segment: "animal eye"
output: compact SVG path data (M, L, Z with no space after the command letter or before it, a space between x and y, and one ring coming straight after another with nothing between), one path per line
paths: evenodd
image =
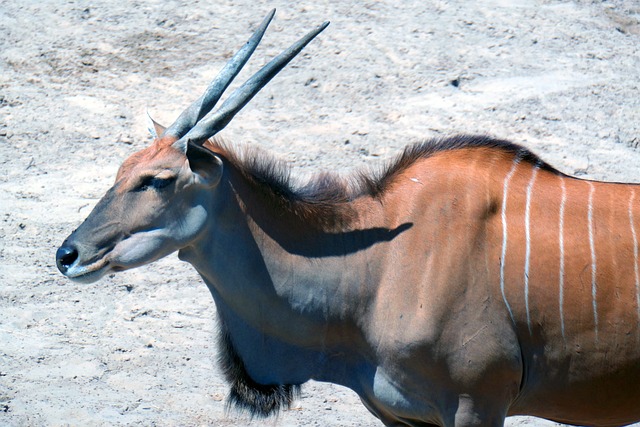
M172 177L168 178L153 178L151 181L151 186L156 189L160 189L164 188L168 186L175 181L175 177Z
M160 178L152 176L148 177L144 178L137 189L137 191L143 191L151 189L160 190L168 186L175 181L176 177Z

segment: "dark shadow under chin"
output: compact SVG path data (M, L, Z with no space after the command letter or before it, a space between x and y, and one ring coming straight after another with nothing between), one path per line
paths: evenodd
M229 384L231 389L227 401L227 408L234 407L240 411L249 413L251 417L266 417L277 414L282 409L289 409L292 403L300 394L300 385L280 384L264 385L256 382L248 375L243 362L235 350L224 322L220 318L220 327L218 340L219 354L218 360L226 380Z

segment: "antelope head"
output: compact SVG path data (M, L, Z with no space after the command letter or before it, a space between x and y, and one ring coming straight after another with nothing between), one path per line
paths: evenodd
M95 281L105 275L150 263L186 246L201 234L208 220L207 210L223 172L223 161L211 151L203 146L206 141L222 130L249 101L316 36L328 26L326 21L272 60L229 96L218 110L212 111L223 93L247 61L259 43L274 14L274 9L268 15L250 39L231 59L207 88L204 94L185 110L171 126L164 128L154 122L150 128L155 137L152 145L130 156L120 167L113 186L98 203L84 222L64 242L56 253L58 269L71 280L88 283Z

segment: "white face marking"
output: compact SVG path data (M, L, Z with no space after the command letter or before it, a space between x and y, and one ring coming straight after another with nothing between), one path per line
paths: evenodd
M512 310L507 300L505 292L505 276L504 269L506 256L508 235L507 228L507 218L506 213L508 194L508 189L509 183L517 168L521 158L516 157L513 162L513 164L511 169L505 178L503 186L503 195L501 217L502 221L503 235L502 249L500 267L500 286L504 302L508 310L512 320L515 324L515 321Z
M635 189L632 189L628 207L628 211L631 231L633 239L634 263L635 281L636 295L637 311L639 322L640 320L640 275L638 263L638 243L637 236L635 228L634 220L633 207L635 199Z
M596 343L598 339L598 326L597 303L597 280L596 282L597 264L594 237L593 214L593 199L595 188L592 182L588 182L590 189L589 188L588 209L588 219L589 239L591 254L592 297L592 302L594 317L594 326Z
M564 266L565 262L564 247L564 218L566 198L566 190L564 178L560 177L561 181L562 198L561 199L559 217L559 247L560 257L559 264L560 262L559 273L559 305L561 328L563 339L565 339L565 329L563 308L564 302Z
M525 306L527 317L527 322L530 334L532 333L529 304L529 278L531 247L530 234L530 210L531 206L532 192L539 168L539 164L536 164L533 169L532 175L527 188L526 199L525 222L525 240L526 248L524 274L524 286Z

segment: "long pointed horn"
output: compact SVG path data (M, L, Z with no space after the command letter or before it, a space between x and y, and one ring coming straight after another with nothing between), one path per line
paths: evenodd
M175 122L165 130L164 135L170 135L180 138L196 125L215 105L226 89L246 63L260 42L265 32L275 13L275 8L264 19L264 20L248 41L232 58L209 85L203 95L199 98L185 110L181 114Z
M302 38L282 53L273 59L241 86L233 92L220 108L205 119L200 122L193 128L176 143L192 142L201 145L208 139L223 129L240 110L282 69L312 40L329 25L329 22L325 22Z

